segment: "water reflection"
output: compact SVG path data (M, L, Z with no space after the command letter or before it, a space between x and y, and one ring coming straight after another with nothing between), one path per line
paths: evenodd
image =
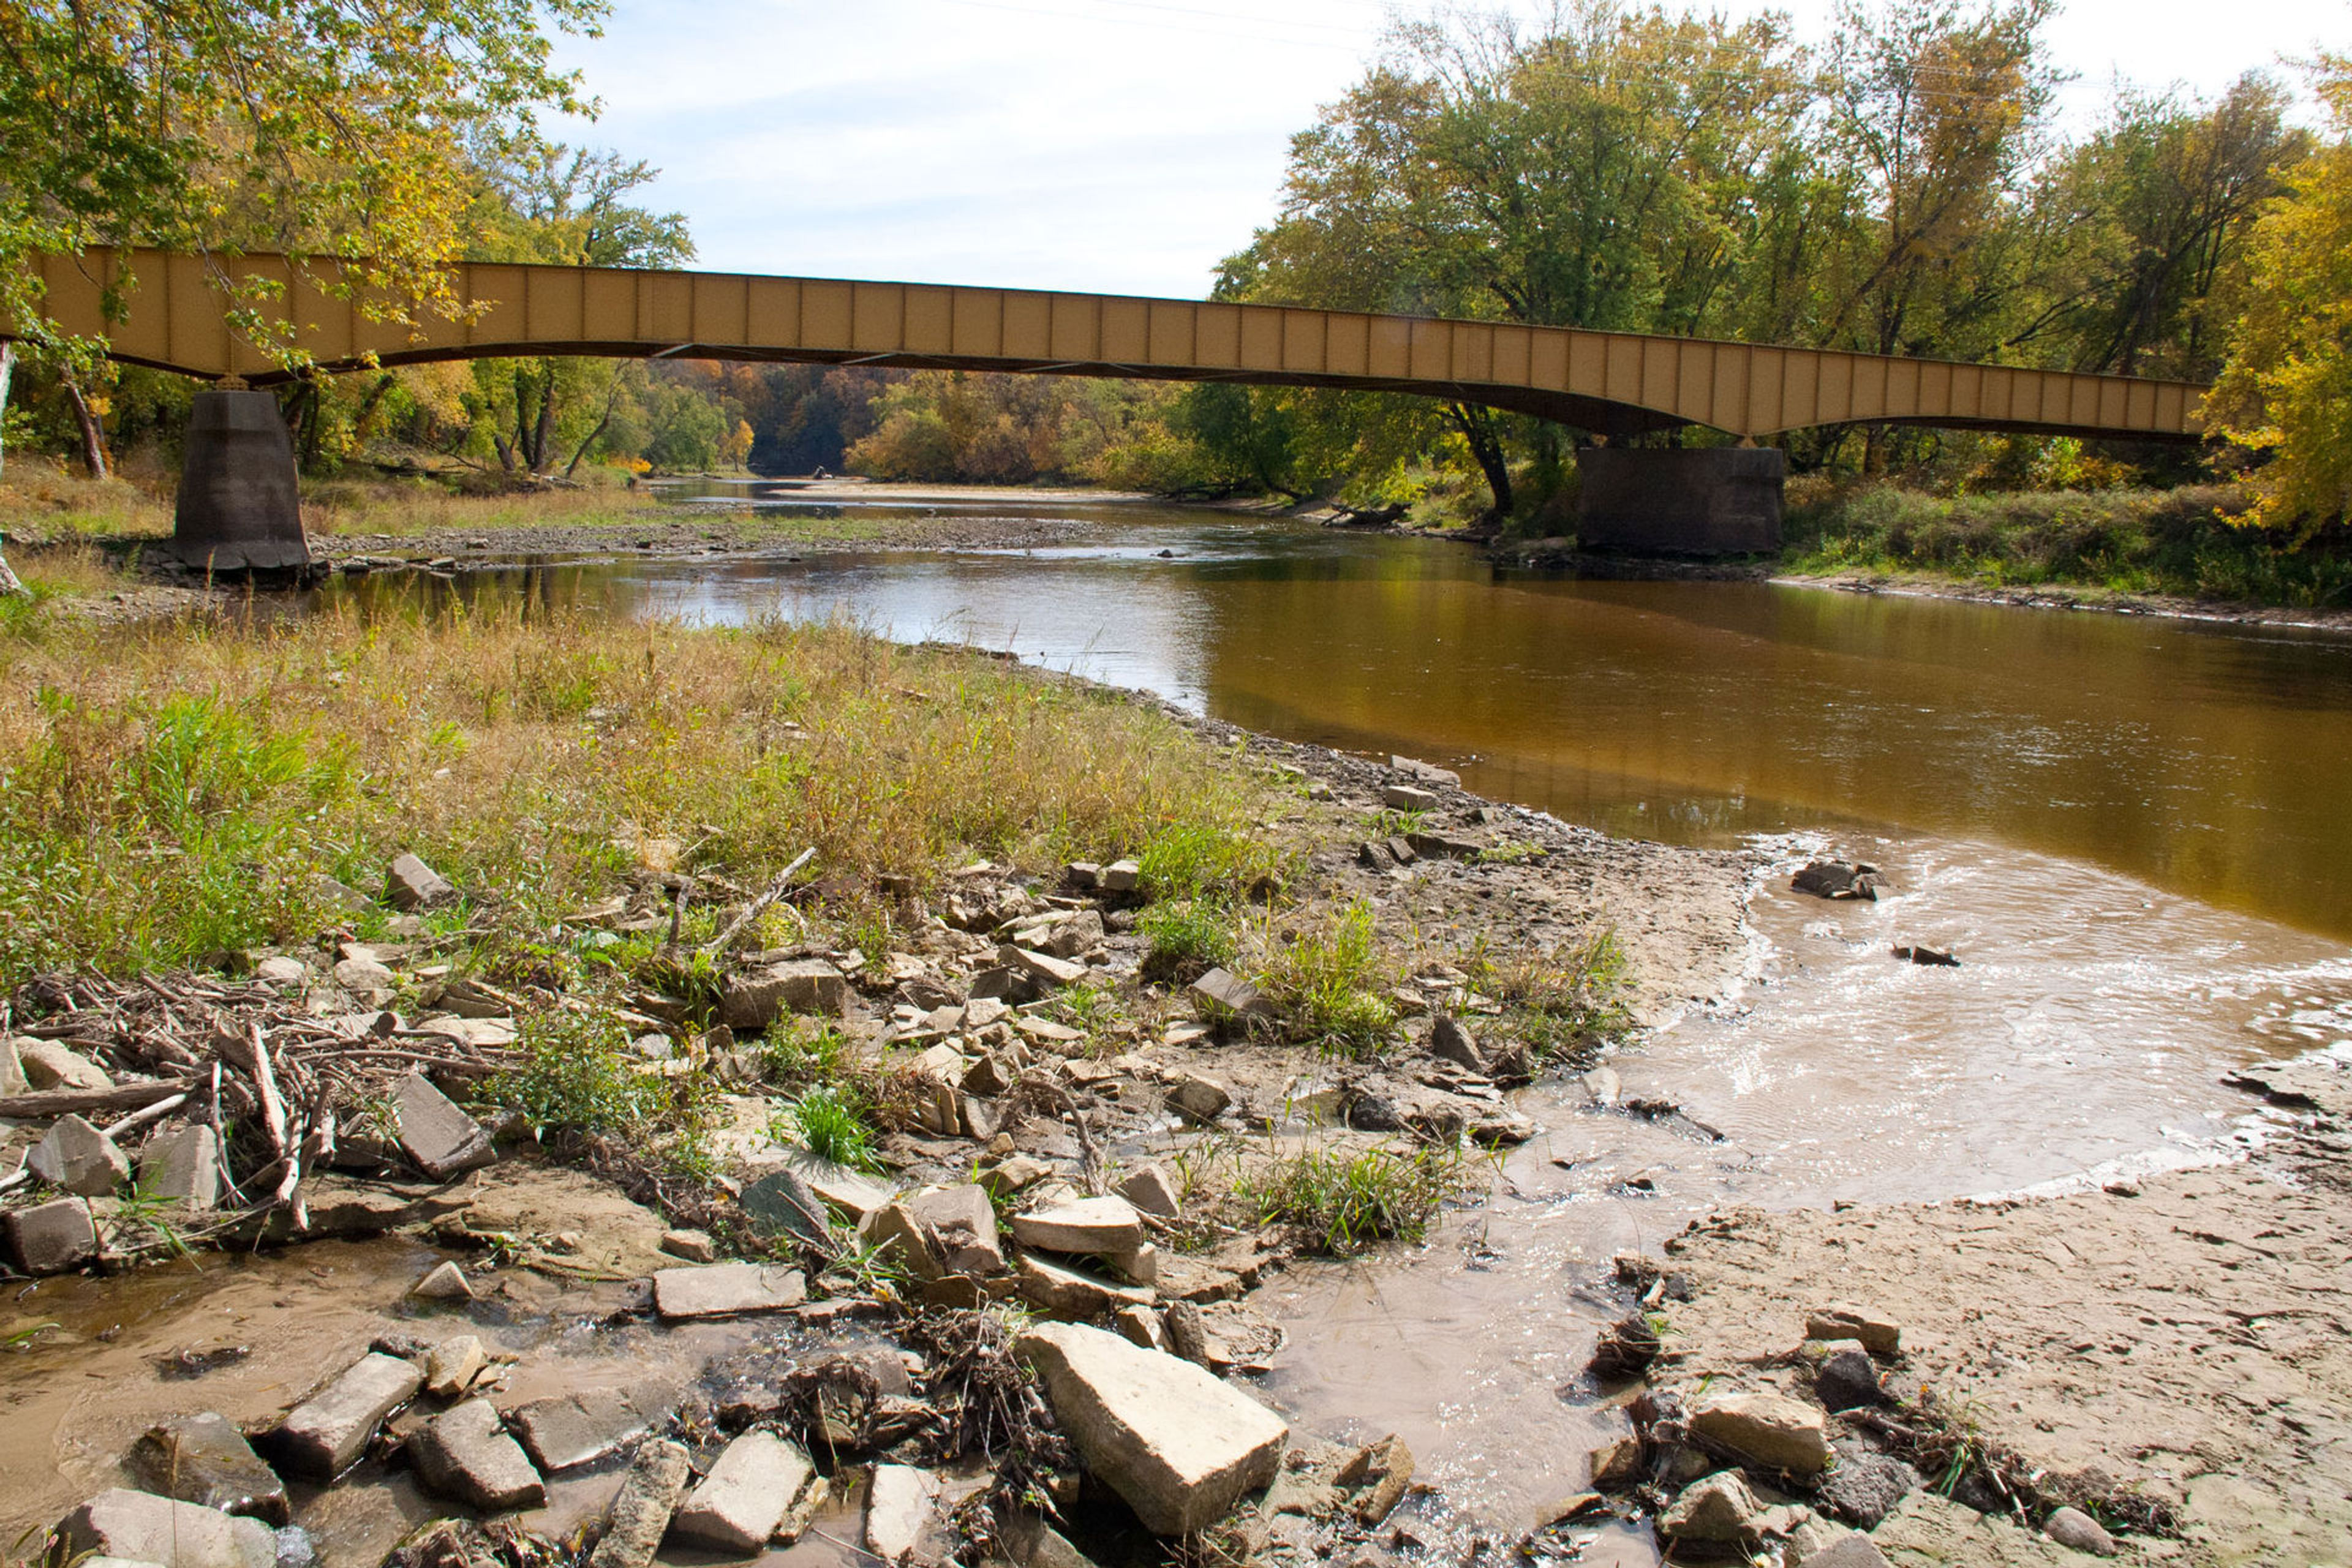
M2352 752L2352 638L1720 583L1585 583L1498 574L1456 545L1347 534L1174 509L1129 507L1097 513L1094 538L1049 549L563 565L470 575L439 592L468 598L520 591L539 604L716 623L845 615L898 637L961 639L1163 696L1258 729L1341 746L1405 752L1460 764L1471 786L1618 832L1707 845L1796 829L1884 827L1970 837L2096 863L2201 899L2339 937L2352 935L2352 834L2337 805Z

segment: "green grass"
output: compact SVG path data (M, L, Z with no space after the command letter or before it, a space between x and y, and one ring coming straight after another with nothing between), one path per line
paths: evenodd
M1154 832L1137 857L1143 891L1152 900L1212 897L1239 898L1263 879L1280 879L1281 866L1278 855L1248 823L1192 821L1170 824Z
M1148 942L1143 971L1149 978L1195 977L1208 969L1231 963L1239 952L1239 934L1231 910L1205 898L1188 898L1150 905L1138 920L1136 929Z
M856 1170L871 1172L880 1167L875 1152L873 1130L866 1121L862 1100L855 1091L838 1082L813 1085L793 1100L771 1123L772 1135L779 1142L796 1142L819 1156Z
M486 1103L518 1112L528 1121L535 1137L543 1141L561 1131L602 1136L629 1136L655 1127L670 1110L671 1091L668 1080L631 1071L626 1030L615 1020L604 1016L555 1011L535 1014L522 1022L518 1043L523 1062L487 1081L480 1098Z
M1236 1185L1236 1196L1255 1209L1260 1224L1290 1226L1310 1250L1335 1257L1352 1257L1384 1240L1421 1241L1444 1199L1464 1184L1465 1159L1458 1148L1372 1149L1351 1154L1330 1149L1308 1149L1245 1175Z
M2164 595L2221 602L2328 608L2352 604L2352 541L2336 533L2305 541L2233 523L2248 504L2246 493L2231 486L1938 496L1882 485L1792 488L1781 567L1795 574L1827 574L1853 572L1933 574L1990 587L2078 586L2127 595Z
M1265 945L1265 956L1254 978L1280 1010L1290 1037L1313 1043L1328 1054L1359 1058L1373 1055L1389 1040L1397 1021L1394 1005L1382 994L1393 984L1377 939L1374 912L1369 904L1358 902L1318 911L1300 911L1296 923L1276 931Z

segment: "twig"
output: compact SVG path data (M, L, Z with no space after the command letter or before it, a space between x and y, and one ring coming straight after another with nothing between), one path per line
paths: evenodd
M782 896L792 878L813 858L817 849L813 846L805 849L777 875L767 889L756 899L714 939L701 949L704 953L715 955L723 952L741 931L757 920ZM674 920L671 942L676 942L677 933Z
M0 1121L37 1120L93 1111L121 1111L140 1109L188 1089L191 1081L184 1079L143 1080L103 1089L52 1089L0 1099Z
M222 1121L220 1108L223 1065L215 1058L211 1067L208 1114L216 1142L216 1158L222 1178L231 1198L238 1204L244 1203L244 1194L231 1170L229 1139Z
M104 1135L110 1139L118 1139L127 1132L147 1122L157 1120L185 1104L191 1097L191 1091L178 1094L132 1113L103 1129Z

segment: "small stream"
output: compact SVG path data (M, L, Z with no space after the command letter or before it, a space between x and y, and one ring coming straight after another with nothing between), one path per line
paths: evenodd
M1676 1100L1722 1142L1588 1108L1566 1087L1531 1089L1519 1106L1547 1130L1505 1162L1496 1193L1406 1258L1293 1269L1263 1298L1292 1331L1267 1388L1286 1410L1332 1436L1403 1433L1441 1498L1417 1500L1423 1533L1507 1540L1582 1483L1582 1453L1621 1421L1578 1382L1595 1329L1617 1311L1604 1287L1607 1261L1726 1203L1791 1205L2051 1191L2231 1156L2262 1135L2263 1117L2216 1080L2231 1064L2352 1039L2352 637L1711 582L1601 583L1496 570L1462 547L1146 504L992 510L1090 525L1056 548L578 563L468 574L433 593L529 595L609 615L719 623L844 616L895 637L969 640L1292 739L1455 766L1467 787L1629 837L1762 849L1781 869L1759 883L1748 976L1727 1003L1692 1009L1615 1061L1628 1094ZM1827 904L1788 892L1785 870L1828 848L1884 864L1895 895L1877 904ZM1655 1563L1645 1535L1599 1531L1585 1562ZM1956 948L1962 969L1920 969L1887 957L1898 939ZM804 506L789 493L720 487L681 506ZM375 600L416 590L372 581L336 591Z

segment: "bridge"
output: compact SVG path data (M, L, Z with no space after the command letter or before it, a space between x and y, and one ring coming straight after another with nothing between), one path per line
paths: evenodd
M43 258L48 312L69 332L105 338L118 361L264 388L289 374L233 328L220 284L266 284L298 347L327 371L467 358L562 354L866 365L1341 388L1426 395L1538 416L1611 438L1696 426L1738 438L1739 445L1663 452L1611 447L1582 452L1581 531L1587 540L1717 553L1777 544L1781 463L1769 438L1807 427L1876 423L2144 440L2197 439L2205 388L2183 383L1706 340L1266 305L720 273L475 263L453 268L453 294L475 307L460 320L399 321L393 304L346 286L338 263L260 255L208 258L144 249ZM291 453L268 395L224 390L198 395L179 511L181 552L222 566L266 565L287 551L292 493Z

